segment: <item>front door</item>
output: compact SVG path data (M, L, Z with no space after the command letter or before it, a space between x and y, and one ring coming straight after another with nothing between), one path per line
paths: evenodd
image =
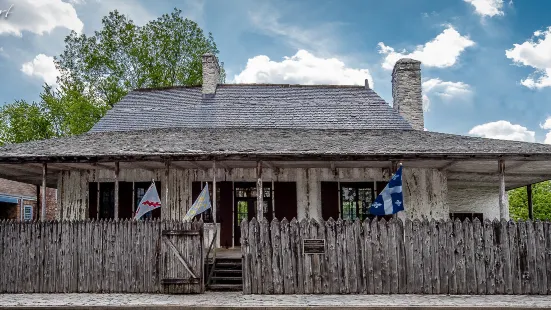
M249 221L254 217L260 220L256 214L257 210L257 192L256 183L252 182L236 182L234 185L234 191L235 195L234 200L234 246L240 246L241 228L240 229L241 223L245 218ZM263 200L264 204L263 209L263 215L268 221L272 221L272 202L271 198L272 194L271 184L263 184L263 189L264 193Z

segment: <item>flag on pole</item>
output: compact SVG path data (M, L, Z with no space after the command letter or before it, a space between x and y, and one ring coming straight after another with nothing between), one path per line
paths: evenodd
M161 201L157 192L156 187L153 181L151 185L141 200L136 211L136 214L134 218L136 220L140 219L144 215L149 212L153 210L161 207Z
M203 189L202 191L196 200L188 211L184 218L184 221L188 221L190 220L197 215L211 208L210 197L208 187L208 183Z
M402 166L397 170L397 171L392 177L389 182L375 200L369 209L369 212L374 215L391 215L404 210L402 187Z

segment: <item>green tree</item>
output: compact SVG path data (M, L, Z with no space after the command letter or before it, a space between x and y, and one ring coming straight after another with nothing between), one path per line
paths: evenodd
M39 102L28 103L24 101L16 101L1 108L0 140L2 144L24 142L60 136L68 136L87 132L109 109L132 89L150 87L162 87L180 85L196 85L202 83L202 73L201 56L207 52L215 54L219 53L211 33L205 35L202 29L193 21L182 18L182 11L175 8L172 13L164 15L142 26L138 26L126 16L114 10L102 19L102 28L91 35L72 33L65 38L65 48L61 55L55 58L55 65L60 72L55 89L52 85L44 85ZM221 82L225 81L225 73L221 62Z
M532 195L534 219L538 219L542 220L551 219L551 181L546 181L532 185ZM524 220L528 219L528 200L526 187L516 188L508 192L509 200L510 217L515 220L524 219Z

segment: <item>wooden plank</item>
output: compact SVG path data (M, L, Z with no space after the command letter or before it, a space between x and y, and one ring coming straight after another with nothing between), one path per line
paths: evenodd
M366 219L363 223L364 237L364 246L365 252L364 263L364 267L366 275L366 294L374 294L374 284L373 277L374 273L373 260L372 233L371 229L372 225L370 219ZM333 289L332 293L336 293Z
M398 289L398 293L403 294L407 294L407 281L406 266L407 268L406 259L406 251L404 241L404 225L402 220L398 219L396 223L395 229L395 233L397 245L397 253L398 283L399 287Z
M360 294L367 294L368 285L366 263L366 249L365 244L366 236L365 223L370 221L367 219L363 222L359 222L356 227L359 231L356 232L357 236L357 246L359 249L358 265L361 270L361 274L360 275L361 279L360 284L361 282L361 287L359 291Z
M454 224L454 230L456 250L455 263L456 261L456 270L457 292L459 294L466 294L466 278L465 261L464 236L463 225L460 220L456 220Z
M363 293L366 289L365 274L363 262L365 260L363 259L364 255L362 252L363 244L363 240L362 223L357 217L353 224L354 236L355 255L354 259L357 277L357 287L354 293Z
M272 221L270 229L271 229L272 260L273 289L273 294L283 294L284 292L282 258L281 233L279 221L275 217Z
M281 232L282 268L281 271L283 274L282 278L284 286L284 294L295 294L295 282L294 282L296 270L293 267L293 258L291 249L290 234L290 222L285 218L280 222Z
M415 286L414 255L414 244L413 225L412 221L408 218L404 224L405 250L406 270L406 284L407 288L406 291L409 295L415 293Z
M356 244L354 234L354 221L345 221L346 225L346 236L345 234L346 242L346 250L345 257L347 262L348 262L345 266L345 275L348 281L347 282L348 284L346 293L356 293L358 289L358 284L357 282L358 274L356 262Z
M475 244L473 236L473 225L468 218L463 222L464 237L465 251L465 257L466 289L466 293L472 295L477 293L477 282L475 260L475 252L474 248Z
M337 248L336 239L337 241L336 232L336 224L332 217L329 220L325 222L326 230L326 244L327 250L326 254L327 258L327 267L326 271L328 275L327 277L328 291L324 292L327 294L335 294L339 293L339 275L337 267Z
M262 289L261 282L259 288L259 283L258 278L261 277L261 260L258 258L259 252L256 250L260 243L260 238L259 225L257 220L254 217L249 223L249 240L251 255L251 267L250 271L251 285L251 294L260 294Z
M520 269L519 254L519 248L518 231L516 222L512 221L508 222L509 246L510 252L511 270L511 274L512 288L513 294L522 294L522 282Z
M390 287L390 294L397 294L399 289L398 278L398 258L397 253L398 253L396 237L396 228L397 224L395 219L391 219L387 224L389 245L388 247L389 263Z
M431 252L430 250L431 268L432 276L431 280L432 292L434 294L440 294L440 260L439 262L440 257L439 240L438 223L433 219L432 219L429 226L430 228L430 239L431 245L430 243Z
M303 263L303 268L304 294L313 294L313 280L312 259L311 255L307 255L302 252L302 245L304 239L310 239L310 221L304 218L300 223L300 236L301 236L300 240L301 256Z
M325 240L324 249L324 255L314 255L314 274L315 278L314 293L319 294L327 292L325 280L327 277L325 274L325 260L327 253L327 242L325 236L325 225L321 224L317 221L313 220L312 238L316 238L321 240ZM317 230L317 236L315 233Z
M248 222L245 218L242 222L240 226L241 234L240 240L242 257L243 257L242 262L242 274L243 294L246 295L251 294L251 272L250 268L251 260L252 255L250 250ZM284 238L284 236L281 237Z
M503 293L508 294L513 294L512 283L511 256L509 244L509 237L508 224L506 220L500 220L500 229L501 233L500 244L502 256L503 270L503 274L504 286Z
M547 294L551 294L551 234L551 224L549 221L545 221L544 224L545 243L546 263L546 267L547 287Z
M517 222L518 228L519 250L519 264L522 282L522 294L531 294L531 288L530 273L528 259L528 245L527 226L527 222L521 221Z
M495 280L496 286L496 294L500 294L500 295L504 293L504 286L503 263L504 265L503 259L503 255L501 246L501 242L502 234L500 228L500 221L496 219L492 222L494 231L494 246L493 248L494 252L495 268L496 282Z
M431 245L430 224L426 218L421 223L420 230L421 234L420 238L421 244L422 266L423 282L423 287L422 289L424 294L432 294L432 274L431 249Z
M295 272L296 278L292 281L295 283L294 290L296 294L304 294L304 283L302 259L302 250L300 232L300 224L296 218L293 218L290 223L290 245L292 260L293 269Z
M381 263L380 263L384 258L381 253L380 239L379 226L379 221L375 218L371 223L371 234L372 238L371 239L372 243L373 255L373 274L374 294L381 294L383 290L382 278Z
M537 255L536 250L536 236L534 228L534 223L531 221L526 221L527 245L527 251L529 274L530 274L529 278L531 283L530 288L531 286L530 294L537 294L539 289L538 290L538 285L539 285L537 276L536 255Z
M487 294L495 294L496 289L495 276L495 265L494 252L493 250L495 246L494 241L494 233L493 226L492 222L487 219L484 222L484 251L486 266L485 264L486 274Z
M274 285L272 277L272 248L270 236L270 224L265 217L260 222L260 234L261 248L257 248L261 250L262 267L262 271L263 281L262 280L263 292L265 294L273 294L274 290Z
M473 234L474 244L475 262L475 267L477 283L477 293L481 295L482 294L486 294L487 290L487 285L486 280L487 278L485 260L485 239L483 225L477 217L473 222Z
M423 293L424 289L424 279L423 256L423 235L422 237L423 232L422 223L418 219L414 219L412 227L413 245L413 255L414 293L419 294Z
M390 289L391 281L390 283L389 256L389 246L388 229L387 222L384 218L379 221L379 230L380 236L379 240L381 257L381 269L382 291L383 294L390 294Z
M448 260L447 258L449 288L448 288L449 294L453 294L453 295L457 294L457 288L456 261L455 263L456 257L455 253L456 243L454 233L454 221L450 220L446 222L447 247L447 252Z
M546 239L544 229L544 224L539 220L535 221L536 245L536 267L538 286L539 291L536 293L543 295L547 294L548 288L546 268L547 264L546 260L546 256L547 256L545 251L546 247Z

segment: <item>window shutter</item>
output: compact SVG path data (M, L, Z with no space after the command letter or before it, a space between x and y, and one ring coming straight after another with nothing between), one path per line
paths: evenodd
M339 217L339 195L338 182L321 182L321 196L322 214L323 220L327 220L332 217L336 221Z
M274 190L273 192L274 196L275 214L276 218L280 221L285 218L289 221L297 217L297 193L296 182L274 182Z

